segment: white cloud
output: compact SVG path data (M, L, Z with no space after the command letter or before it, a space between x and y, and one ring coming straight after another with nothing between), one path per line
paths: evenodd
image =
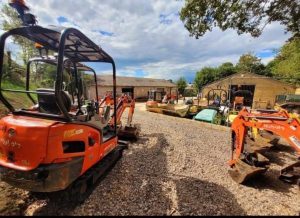
M261 61L263 64L267 64L275 58L271 57L268 57L266 58L262 58Z
M124 1L114 0L104 0L100 1L88 0L81 1L67 0L27 0L34 14L37 15L40 25L58 24L57 18L62 16L68 19L68 22L63 25L70 26L78 25L80 30L86 34L117 60L118 71L124 74L132 75L136 70L141 69L147 73L147 77L174 79L184 75L190 78L194 76L195 72L205 66L216 66L225 61L237 62L240 55L247 52L259 53L260 51L280 48L290 36L284 34L283 27L276 23L267 26L263 34L260 38L253 38L248 35L244 35L238 36L235 31L231 30L224 32L216 29L197 40L190 37L187 31L177 15L185 1L153 0L128 0ZM104 31L113 33L112 37L101 35L99 31ZM164 16L169 22L161 22L160 14ZM264 57L263 62L270 60Z

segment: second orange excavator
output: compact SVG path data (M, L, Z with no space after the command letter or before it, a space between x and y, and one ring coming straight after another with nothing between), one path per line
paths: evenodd
M115 118L118 126L117 132L118 134L119 139L129 140L133 140L133 141L137 140L139 133L138 127L134 125L132 125L132 120L135 108L135 100L129 95L125 93L123 93L118 99L116 107L116 116L111 116L111 118L109 122L111 127L112 126L113 126L115 122ZM108 117L106 114L111 112L111 108L114 103L114 99L110 93L108 93L104 97L99 104L100 117ZM122 117L126 109L128 109L127 121L125 126L122 125Z
M284 110L279 111L271 110L261 110L249 111L245 108L240 111L240 112L236 119L232 122L232 157L229 162L230 168L229 173L233 180L239 183L243 183L258 174L264 173L268 170L269 160L259 152L264 148L277 144L280 137L286 140L290 146L294 149L295 152L300 153L300 123L298 119L293 118ZM279 177L283 181L300 185L300 159L295 163L290 165L281 170Z

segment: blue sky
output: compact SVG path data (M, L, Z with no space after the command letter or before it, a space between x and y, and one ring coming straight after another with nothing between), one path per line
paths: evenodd
M279 23L273 23L267 26L262 36L258 38L252 38L249 34L238 35L233 29L223 32L217 28L197 40L190 37L188 32L179 18L179 12L185 1L153 0L128 0L124 1L114 0L103 0L99 1L89 0L76 1L70 0L26 0L33 14L37 16L39 25L62 25L68 27L76 27L87 35L115 59L118 75L168 79L176 80L183 75L190 82L194 79L195 73L205 66L217 66L224 62L236 63L242 54L250 52L261 58L263 63L267 63L276 55L274 51L279 49L289 37ZM102 68L99 64L95 68L98 74L111 73L111 69L106 66Z
M263 50L257 53L256 52L256 56L263 59L266 58L273 58L278 53L275 49L271 50L272 49L266 49L268 50Z

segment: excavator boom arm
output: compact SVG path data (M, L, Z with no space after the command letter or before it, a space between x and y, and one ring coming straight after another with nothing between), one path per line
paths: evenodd
M127 107L128 108L129 108L128 116L127 121L127 125L130 126L131 124L134 111L135 107L135 101L130 96L126 95L122 95L118 100L116 117L117 121L117 123L120 123L121 119L123 114ZM112 118L114 119L111 119L110 123L113 127L114 124L114 121L115 117Z
M270 114L266 113L253 113L249 112L245 109L240 112L239 116L235 119L232 125L233 130L236 138L235 142L236 150L237 148L236 155L238 156L242 153L244 141L246 135L246 131L247 127L250 127L259 129L269 131L287 140L288 143L292 146L294 150L300 153L300 123L297 119L293 119L289 117L288 113L285 111L275 112Z

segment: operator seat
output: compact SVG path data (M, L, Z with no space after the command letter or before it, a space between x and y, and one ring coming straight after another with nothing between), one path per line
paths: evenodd
M39 106L39 112L43 113L56 114L61 114L61 112L57 104L56 105L55 90L53 89L49 89L39 88L41 89L37 89L38 102ZM62 91L62 100L65 107L68 112L70 112L71 108L71 100L68 94L64 91Z

